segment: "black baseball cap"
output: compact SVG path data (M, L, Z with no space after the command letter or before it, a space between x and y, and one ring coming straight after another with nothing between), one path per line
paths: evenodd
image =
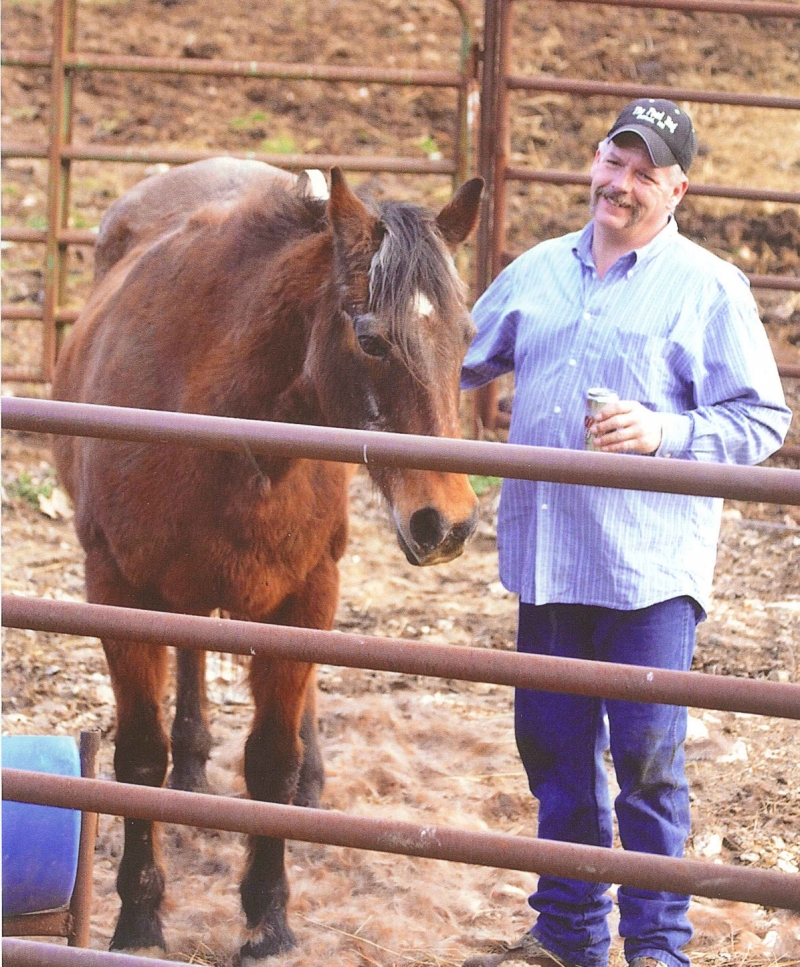
M697 143L691 119L688 114L666 99L641 98L630 102L621 112L606 136L612 139L623 132L631 132L642 138L655 167L666 167L678 164L686 174L689 170L697 148Z

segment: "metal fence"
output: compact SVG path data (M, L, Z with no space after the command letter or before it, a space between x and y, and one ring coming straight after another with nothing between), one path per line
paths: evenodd
M3 797L22 801L322 843L673 891L800 910L796 875L511 836L369 819L333 812L82 779L3 770ZM305 661L616 698L773 715L800 720L800 685L723 677L632 666L603 666L596 663L232 621L8 596L3 599L4 626L91 636L120 635L157 644L249 655L260 653ZM800 505L800 471L783 468L751 468L454 440L251 421L201 415L127 409L8 397L1 408L4 428L233 450L246 445L252 453L341 461L363 465L406 466L615 487L722 496ZM20 942L3 949L10 963L72 963L50 958L47 950ZM98 954L97 967L126 962Z
M3 143L3 157L48 159L47 230L16 227L3 228L3 239L14 242L35 242L45 244L43 302L41 307L1 306L5 320L43 320L43 347L39 366L3 367L3 379L30 382L50 382L54 371L60 328L76 319L78 312L63 307L66 273L66 251L69 245L94 246L95 232L69 228L71 164L75 161L129 162L183 164L224 154L255 159L293 170L339 166L351 171L432 174L450 176L456 184L466 180L474 164L472 156L473 130L476 121L477 65L470 18L463 0L448 0L460 20L459 71L438 71L295 63L132 56L107 56L76 50L77 0L54 0L52 52L11 50L2 52L2 65L33 69L49 68L51 75L49 142L40 144ZM74 105L73 89L78 73L115 72L316 81L379 84L454 89L458 94L452 157L439 159L313 154L275 154L248 151L232 152L122 147L75 143L72 138Z
M800 111L800 97L759 95L626 83L607 83L584 78L569 78L543 73L534 77L513 74L511 62L513 11L523 0L490 0L486 5L483 69L481 79L481 117L478 149L479 169L487 184L483 214L478 230L476 270L478 293L483 291L511 258L506 249L507 213L507 190L510 182L537 182L558 185L589 185L588 174L540 169L510 164L510 138L513 122L509 99L513 91L548 91L577 96L615 96L619 98L664 97L677 101ZM563 3L584 2L620 7L678 11L689 14L705 12L762 18L773 17L800 23L800 8L797 4L761 2L746 0L559 0ZM740 185L698 184L690 182L689 195L800 205L800 191L779 191ZM498 383L493 383L476 392L476 407L484 427L493 428L497 420ZM800 291L800 277L785 275L748 275L754 288ZM780 364L779 371L784 378L800 378L800 364ZM799 447L785 448L783 456L800 457Z

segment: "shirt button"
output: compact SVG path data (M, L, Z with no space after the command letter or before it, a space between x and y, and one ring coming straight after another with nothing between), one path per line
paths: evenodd
M541 509L546 511L547 509L548 511L548 505L547 503L543 503L541 506Z
M577 365L577 360L573 358L568 359L568 364L573 367Z
M559 405L555 405L554 408L554 413L558 414L559 413L561 412L561 408Z
M587 310L583 315L583 320L586 321L590 321L591 319L591 313Z

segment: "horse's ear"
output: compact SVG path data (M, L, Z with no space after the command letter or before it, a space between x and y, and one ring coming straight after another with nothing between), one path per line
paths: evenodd
M452 199L442 210L436 218L436 223L439 230L446 243L451 246L456 246L465 240L473 230L477 222L480 208L480 201L484 185L484 180L478 177L465 182L457 191Z
M366 239L371 240L376 232L379 224L379 219L370 213L366 207L348 187L341 168L335 166L331 171L330 198L328 204L329 215L335 237L344 243L348 250L363 245Z

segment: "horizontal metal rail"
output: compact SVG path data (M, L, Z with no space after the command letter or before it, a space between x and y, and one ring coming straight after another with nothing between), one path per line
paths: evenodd
M685 100L700 103L780 109L800 110L800 98L774 95L751 94L723 91L713 91L665 86L559 78L546 74L535 76L523 76L509 75L505 82L508 90L530 90L560 92L573 94L604 95L637 98L643 97L666 98L674 101ZM797 15L800 20L800 4Z
M753 467L497 443L259 421L195 414L116 407L8 396L1 403L3 428L143 442L187 444L204 448L295 458L301 457L367 465L396 466L608 487L800 505L800 471L786 468Z
M68 909L49 912L2 916L2 930L4 935L12 936L59 937L69 938L74 928L74 918Z
M47 234L45 230L35 229L23 226L4 226L2 232L3 240L20 243L38 243L47 241ZM89 229L61 229L56 234L56 239L60 244L95 245L97 240L98 231Z
M211 158L228 157L262 161L280 167L292 169L318 168L327 169L337 165L349 171L409 173L452 175L456 172L456 162L448 159L438 160L367 155L280 154L252 151L198 150L127 146L78 145L63 145L59 152L61 160L78 161L102 161L126 163L166 163L178 165ZM3 156L7 158L48 158L47 144L31 144L9 143L3 146Z
M776 3L741 0L580 0L585 3L651 9L655 9L688 12L706 12L720 14L733 14L756 17L773 17L794 19L798 18L798 5L791 3ZM574 2L574 0L560 0L560 2Z
M41 306L35 305L26 305L12 304L2 306L2 315L4 319L17 321L26 320L39 320L43 318L43 310ZM57 322L72 322L76 321L79 315L79 310L75 309L60 309L54 314ZM6 368L3 369L4 378L11 378L6 375Z
M662 890L752 903L800 911L798 876L776 872L537 839L510 834L477 832L348 815L336 811L275 804L66 776L60 776L3 768L2 773L3 799L165 822L344 847L428 858L599 882L611 882L649 890Z
M387 671L629 701L668 704L800 719L800 685L654 668L425 643L415 641L115 607L5 595L2 599L2 626L102 638L119 638L175 647Z
M52 943L14 939L4 937L2 941L2 962L8 967L175 967L175 961L168 961L161 959L80 948L60 946Z
M174 58L122 55L103 55L91 53L66 53L63 58L64 69L73 71L126 72L272 79L385 84L395 86L413 86L459 88L467 84L467 76L455 71L275 62L265 62L253 60L215 60L185 57ZM53 57L30 51L13 50L4 52L1 59L4 66L30 67L50 67Z
M800 204L800 192L769 189L754 189L713 184L699 184L690 182L686 194L699 196L729 198L743 200L769 201L788 204ZM521 166L509 165L505 170L505 176L507 180L550 183L561 185L572 185L589 186L591 181L589 174L559 171L547 169L535 169ZM792 282L791 278L775 276L783 281Z

